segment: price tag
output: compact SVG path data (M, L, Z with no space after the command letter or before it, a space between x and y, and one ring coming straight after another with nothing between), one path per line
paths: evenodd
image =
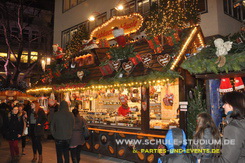
M162 129L162 127L160 126L154 126L154 129Z
M127 124L123 123L118 123L119 126L125 126Z

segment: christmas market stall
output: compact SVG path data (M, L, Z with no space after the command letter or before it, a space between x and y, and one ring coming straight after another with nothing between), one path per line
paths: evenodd
M174 127L179 127L186 130L186 108L179 109L180 101L187 101L187 91L195 84L195 81L187 71L178 66L186 59L186 54L191 54L196 53L204 46L204 38L200 26L196 24L199 20L188 17L188 10L194 13L198 13L193 7L186 11L181 8L180 4L170 1L167 5L163 5L162 10L152 9L150 16L144 18L138 13L133 13L129 15L119 16L115 16L93 30L89 36L84 27L77 31L68 45L66 51L56 45L53 46L55 55L50 66L44 66L45 72L40 80L47 86L41 86L29 89L27 92L31 94L42 94L48 97L53 91L56 100L60 101L64 99L70 103L71 111L74 107L79 108L80 113L87 121L91 135L83 147L83 149L92 152L137 162L156 162L161 155L157 152L145 152L141 149L157 149L163 147L158 143L146 143L158 139L163 139L168 129ZM120 143L116 140L133 140L131 139L143 141L140 143ZM177 13L163 13L169 11L166 7L174 9L182 17L176 15ZM158 18L163 23L156 23Z
M197 78L204 81L206 88L206 98L208 111L209 111L214 119L217 126L222 126L222 117L224 114L222 108L223 104L221 99L225 93L233 91L237 91L244 92L245 70L245 54L244 50L245 46L245 33L243 27L240 32L224 37L217 37L211 41L210 45L204 48L198 53L195 56L191 54L189 55L187 60L183 63L182 63L181 67L187 70Z

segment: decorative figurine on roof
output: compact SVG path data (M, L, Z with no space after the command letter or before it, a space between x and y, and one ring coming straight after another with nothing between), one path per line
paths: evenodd
M122 28L114 27L112 33L114 37L115 37L118 44L120 46L124 47L126 44L126 39L124 33L124 29Z
M52 45L53 49L53 54L54 54L56 59L61 59L65 53L63 53L63 49L57 44L53 44L55 45Z
M92 40L83 40L83 43L82 50L88 50L96 48L99 48L97 44L96 43L96 39L98 38L94 37L93 38Z
M224 42L224 40L220 38L219 38L215 40L214 43L214 44L216 48L216 55L218 56L218 60L214 63L218 64L218 67L223 67L225 65L226 61L225 55L229 54L228 53L228 51L230 51L232 47L232 42L228 41Z

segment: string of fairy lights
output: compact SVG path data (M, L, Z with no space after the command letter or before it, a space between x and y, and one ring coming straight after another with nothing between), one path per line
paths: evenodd
M109 85L96 85L80 87L67 88L63 88L56 90L53 89L53 87L44 87L29 89L28 88L27 93L34 94L38 94L42 92L46 93L54 91L59 92L66 92L75 91L92 90L109 89L128 87L134 87L151 86L162 85L162 86L167 84L171 82L173 82L176 80L171 80L167 78L168 79L154 80L147 81L141 82L135 82L125 83L121 84L117 83Z
M196 0L185 0L180 2L179 0L174 0L168 1L160 0L159 5L155 5L155 10L152 10L145 23L146 25L146 32L147 34L156 36L161 34L165 35L171 32L171 30L176 29L182 29L193 26L193 24L197 24L199 19L198 16L198 10L197 5L198 1Z

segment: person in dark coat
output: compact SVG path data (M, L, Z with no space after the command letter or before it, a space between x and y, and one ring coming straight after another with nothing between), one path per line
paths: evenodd
M71 139L70 144L70 150L72 161L74 163L79 163L80 159L80 154L82 147L82 146L85 142L85 140L82 131L83 133L83 128L85 124L86 126L86 122L79 114L79 112L77 108L76 108L72 110L73 115L74 113L75 121L75 125L73 130Z
M213 150L220 149L220 145L216 143L216 144L211 142L218 142L220 139L220 135L219 131L214 122L210 114L204 112L197 115L197 124L196 131L193 138L193 146L192 144L193 149L208 149L211 151ZM193 155L199 159L202 158L202 159L206 159L214 157L220 153L209 153L205 152L207 153L193 153ZM207 143L202 143L201 141L205 141Z
M30 136L32 141L33 157L32 161L36 161L37 159L37 151L39 154L39 158L38 163L41 163L43 159L42 154L42 146L41 139L44 134L44 124L46 121L47 120L46 115L44 111L40 106L40 105L37 101L33 101L31 105L32 109L30 116L29 118L28 116L30 126L29 128Z
M64 154L65 163L69 163L69 143L72 136L72 132L74 127L74 118L73 114L69 111L68 104L66 101L62 101L60 104L59 111L55 113L52 121L51 122L51 131L53 138L54 136L56 146L57 162L59 163L63 163L63 159L62 157Z
M29 130L28 129L29 123L28 125L27 119L27 115L26 111L23 110L24 106L23 104L19 104L18 106L19 110L19 117L20 115L23 121L23 130L21 139L22 141L22 155L25 155L24 151L26 144L26 135L29 133L25 131Z
M224 103L223 107L225 111L226 117L226 121L227 125L228 126L224 127L223 140L230 141L230 143L228 144L224 144L222 145L221 154L219 158L203 159L202 158L201 163L244 163L245 161L245 108L245 96L243 93L237 92L229 92L224 95L222 99L223 103Z
M163 156L158 159L158 163L197 163L197 159L192 154L188 153L184 153L184 152L186 149L187 142L186 141L186 136L183 130L179 128L175 128L168 130L165 140L165 145L166 145L168 149L170 154Z
M23 123L22 118L18 115L19 109L18 111L18 106L14 106L11 112L10 111L5 121L4 131L5 137L8 140L10 148L10 151L12 159L14 159L19 156L19 150L18 143L18 139L21 138L22 133L23 129Z

